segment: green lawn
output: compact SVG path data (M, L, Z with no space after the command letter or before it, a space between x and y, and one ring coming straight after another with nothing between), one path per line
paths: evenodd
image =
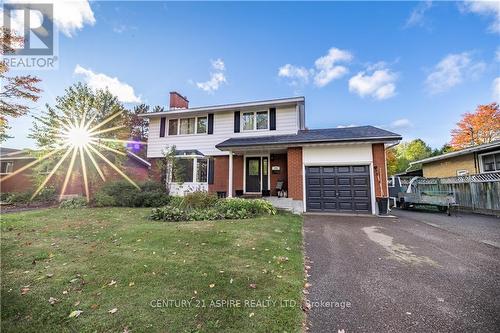
M304 281L302 245L302 218L289 214L235 221L171 223L150 221L146 218L151 209L112 208L64 210L52 209L1 215L1 332L8 332L145 332L204 332L208 331L267 332L300 332L303 315L300 306ZM76 310L84 311L77 317L69 318L70 313ZM58 300L51 306L50 297Z

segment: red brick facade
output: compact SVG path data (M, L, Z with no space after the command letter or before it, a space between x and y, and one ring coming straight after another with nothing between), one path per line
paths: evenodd
M287 163L287 154L271 154L270 159L270 185L271 195L275 196L277 195L276 186L277 182L282 180L285 184L286 189L288 187L287 182L288 184ZM280 171L273 174L272 167L276 166L280 167Z
M0 184L0 189L2 193L19 192L24 192L30 190L32 187L31 169L28 169L8 179L1 183ZM20 159L18 160L14 160L14 167L13 171L18 170L34 160L30 159ZM0 179L7 176L8 175L0 175Z
M372 144L372 150L374 170L374 175L375 193L376 197L388 197L387 176L385 148L383 143Z
M293 147L288 149L287 154L288 184L288 197L297 200L303 200L303 170L302 151L302 147Z
M229 175L229 156L218 156L214 158L214 183L208 185L209 192L213 193L220 192L226 192L227 195L229 183L228 185ZM233 156L233 197L236 193L236 190L240 190L243 191L243 156Z

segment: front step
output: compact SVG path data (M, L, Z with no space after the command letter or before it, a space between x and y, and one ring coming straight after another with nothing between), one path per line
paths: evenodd
M300 214L303 212L303 208L302 201L294 200L290 198L283 198L273 197L272 196L262 198L268 201L275 207L279 209L286 210L292 212L296 214Z

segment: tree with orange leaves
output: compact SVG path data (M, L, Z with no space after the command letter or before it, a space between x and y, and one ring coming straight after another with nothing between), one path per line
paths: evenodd
M2 83L0 89L0 142L4 141L8 137L6 132L9 127L7 117L18 117L26 114L31 108L24 102L36 102L39 98L39 94L43 91L36 86L41 80L37 77L29 75L6 76L9 69L5 61L3 59L0 63L0 80ZM0 30L0 55L11 53L14 51L12 46L23 42L23 38L10 31L9 29L2 27Z
M485 105L479 105L473 113L465 113L462 118L457 124L457 127L451 131L452 139L450 143L453 149L457 150L476 145L492 142L500 139L500 112L498 102Z

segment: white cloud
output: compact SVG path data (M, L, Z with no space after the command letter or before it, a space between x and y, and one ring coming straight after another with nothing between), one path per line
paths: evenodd
M493 91L493 99L498 102L500 102L500 77L496 77L498 78L495 78L492 85Z
M218 58L218 59L211 61L211 62L213 69L220 71L224 71L225 69L225 65L222 59Z
M338 125L337 128L348 128L352 127L356 127L360 126L355 124L352 124L348 125Z
M402 119L398 119L394 121L390 124L390 127L394 129L399 129L412 127L413 125L409 119L403 118Z
M467 0L459 5L462 12L468 12L478 14L484 16L493 16L493 21L488 28L488 31L495 33L500 33L500 4L498 0L488 1L479 1Z
M299 82L305 84L309 82L310 71L307 68L303 67L296 66L289 64L287 64L279 68L278 72L278 76L287 78L291 79L291 84L296 86Z
M476 78L480 76L484 70L486 66L483 62L474 62L471 57L470 53L466 52L458 54L450 54L446 56L435 66L433 71L427 76L425 83L428 90L431 94L435 94L443 92L463 82L467 78Z
M317 72L315 75L314 80L315 84L319 87L323 87L333 80L339 78L344 75L348 72L347 68L343 66L337 65L338 62L347 62L352 60L352 55L349 51L342 50L335 48L331 48L327 55L319 58L315 61L315 65Z
M382 69L377 69L370 74L370 70L361 72L349 79L349 91L357 94L362 97L370 96L378 100L388 99L396 94L396 87L395 83L397 79L397 75L386 68Z
M211 61L211 66L214 71L210 75L210 80L203 82L196 82L196 86L201 89L209 93L212 93L218 90L222 84L227 82L226 78L223 72L225 71L225 64L222 59L219 58Z
M81 30L86 24L91 25L95 24L95 17L88 0L61 0L57 1L49 0L29 0L28 2L23 0L9 0L5 3L28 3L32 4L41 3L53 3L53 20L58 30L70 38L75 34L77 30ZM15 15L11 21L13 30L14 30L19 34L24 34L23 23L23 19L19 16ZM3 10L0 10L0 20L3 26ZM31 27L35 26L32 22Z
M278 76L290 79L290 84L293 86L300 84L305 84L309 83L310 78L313 77L315 86L323 87L330 83L333 80L340 78L348 72L348 68L337 63L348 62L352 60L352 54L348 51L335 48L330 48L327 54L315 60L314 67L309 69L302 66L297 66L290 64L286 64L278 69Z
M424 20L425 14L432 6L432 1L423 1L418 4L412 11L406 22L405 27L409 27L418 25L421 26L424 24Z
M111 77L101 73L96 73L89 69L86 69L77 64L74 70L74 74L83 75L87 84L94 90L101 89L108 89L110 93L116 96L121 102L128 103L141 103L141 98L135 95L133 87L123 82L119 81L119 79L115 77Z

